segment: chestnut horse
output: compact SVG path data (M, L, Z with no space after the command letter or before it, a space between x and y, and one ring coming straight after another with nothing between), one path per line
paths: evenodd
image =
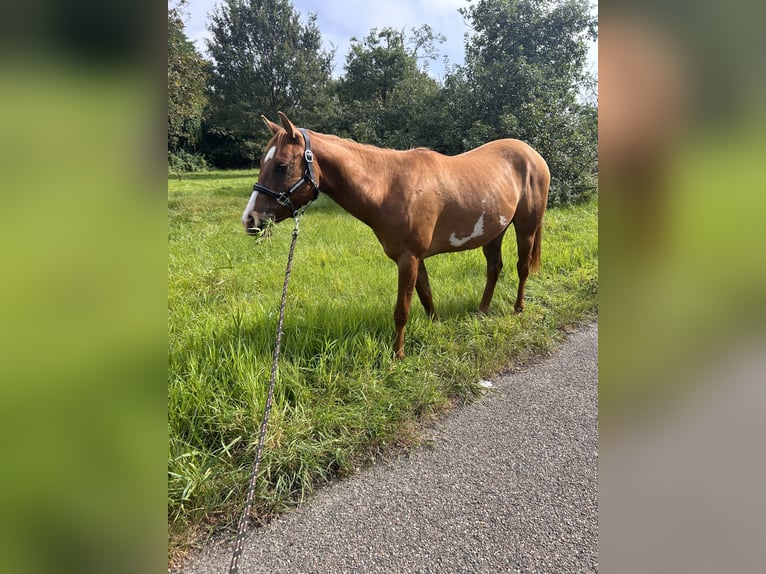
M241 220L249 234L257 234L267 220L280 221L296 215L299 209L314 200L321 190L352 215L371 227L386 253L398 266L398 296L394 312L395 330L394 353L401 359L404 355L404 330L409 315L412 293L415 288L429 318L436 315L424 260L433 255L482 247L487 261L486 286L478 309L487 313L502 266L501 244L506 230L512 222L517 236L519 285L514 309L519 312L524 308L524 289L529 272L540 266L541 224L548 197L550 174L546 161L533 149L520 140L506 139L490 142L474 150L450 158L424 148L401 151L379 148L295 127L284 113L279 112L281 127L261 116L273 135L260 164L260 175Z

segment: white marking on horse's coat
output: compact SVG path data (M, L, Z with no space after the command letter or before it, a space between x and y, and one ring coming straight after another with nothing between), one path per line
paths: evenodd
M247 226L247 222L248 216L254 209L258 192L254 190L242 216L243 225Z
M499 218L500 224L503 226L505 226L508 220L503 216L501 215Z
M275 154L276 148L275 146L272 146L268 151L264 159L264 164L271 160Z
M451 245L457 247L461 246L466 243L472 239L477 238L483 235L484 229L484 213L483 211L476 223L472 232L469 236L462 238L458 238L455 232L451 233L449 240Z

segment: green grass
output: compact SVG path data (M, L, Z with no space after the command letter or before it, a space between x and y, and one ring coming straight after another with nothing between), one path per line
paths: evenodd
M551 210L546 214L543 242L543 267L528 281L526 310L520 316L513 313L517 277L514 233L507 234L503 252L506 265L487 317L476 312L485 281L485 261L480 250L429 258L429 275L440 322L430 322L415 297L407 329L404 361L393 359L393 308L396 296L396 267L385 256L372 231L323 196L308 211L301 223L287 303L279 371L255 504L255 515L267 519L332 477L346 475L388 448L417 444L417 424L478 393L476 381L551 350L566 329L595 316L597 307L597 202ZM257 175L253 171L200 173L169 181L169 266L168 289L169 337L169 454L168 513L171 556L208 530L235 525L242 507L269 380L277 317L292 227L290 220L275 227L271 236L257 241L243 233L239 219Z

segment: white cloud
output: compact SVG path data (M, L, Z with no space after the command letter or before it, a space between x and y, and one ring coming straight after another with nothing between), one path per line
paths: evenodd
M214 7L220 4L222 0L187 0L185 11L187 16L185 20L187 37L194 43L202 54L206 54L206 45L204 39L211 37L207 29L208 15L213 11Z
M195 45L200 53L201 54L206 57L209 57L207 53L207 44L206 40L210 39L212 35L208 30L204 29L192 35L186 34L189 38Z

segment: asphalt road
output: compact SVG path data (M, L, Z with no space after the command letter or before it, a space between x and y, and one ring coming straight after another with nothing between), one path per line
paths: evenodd
M404 457L379 463L347 479L323 488L303 505L265 527L250 530L240 565L241 573L436 573L469 572L580 573L598 571L598 532L597 323L571 335L550 359L497 379L481 399L448 415L430 430L432 442ZM228 540L188 558L183 574L227 573L233 545Z

